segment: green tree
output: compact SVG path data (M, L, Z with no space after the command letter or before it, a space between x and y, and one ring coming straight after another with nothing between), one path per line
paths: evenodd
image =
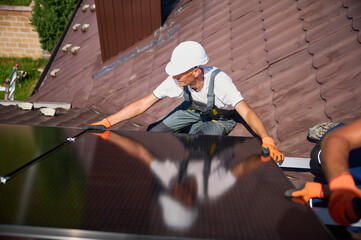
M35 5L33 9L33 12L31 21L39 35L42 48L51 52L52 52L58 41L75 8L77 0L35 0Z

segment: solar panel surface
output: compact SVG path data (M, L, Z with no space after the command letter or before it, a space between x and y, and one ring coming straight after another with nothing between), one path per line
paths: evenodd
M294 203L284 198L284 192L292 187L280 168L273 162L260 157L260 143L255 138L173 134L123 131L107 131L103 133L93 133L87 132L74 139L68 139L81 133L82 129L59 128L17 125L0 125L0 132L12 130L2 145L9 152L6 156L0 155L0 173L3 177L22 166L32 158L52 149L58 144L64 145L51 151L32 165L13 175L6 184L0 185L0 235L7 236L65 238L76 234L85 238L96 238L173 239L330 239L334 238L308 206ZM28 145L14 144L28 141ZM25 155L30 151L33 155Z

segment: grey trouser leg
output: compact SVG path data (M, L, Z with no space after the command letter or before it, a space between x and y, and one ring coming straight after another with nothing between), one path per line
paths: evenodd
M221 120L217 120L205 121L206 122L201 121L197 122L198 123L193 124L189 132L189 134L194 134L215 135L228 135L232 129L233 129L236 124L236 123L233 119L223 120L225 119Z
M222 120L212 121L212 119L206 116L205 116L194 110L186 110L191 105L190 102L184 102L175 109L155 126L150 126L148 131L155 132L170 132L174 133L179 131L185 127L192 125L189 134L195 134L218 135L226 135L233 129L236 124L235 120Z
M173 133L178 132L182 129L199 121L201 117L200 114L195 112L196 111L191 111L187 110L191 105L191 103L186 101L172 111L167 116L157 123L153 124L149 126L148 131L155 132L169 132Z

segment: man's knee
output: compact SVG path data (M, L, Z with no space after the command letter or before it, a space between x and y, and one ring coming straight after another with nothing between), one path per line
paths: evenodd
M191 127L190 134L210 135L227 135L227 133L225 129L222 125L216 124L216 122L198 122Z

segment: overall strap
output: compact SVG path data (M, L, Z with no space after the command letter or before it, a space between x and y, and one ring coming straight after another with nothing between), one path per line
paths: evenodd
M211 75L209 86L207 97L207 110L209 111L213 109L214 107L215 94L214 93L214 80L216 76L221 70L219 69L217 69L213 71Z
M190 94L188 87L189 86L185 86L183 87L184 93L184 100L188 102L191 101Z
M214 80L216 76L221 70L219 69L217 69L213 71L211 75L209 86L207 97L207 109L208 111L212 109L213 109L215 96L214 91ZM187 101L191 101L191 96L187 85L183 87L184 93L184 100Z

